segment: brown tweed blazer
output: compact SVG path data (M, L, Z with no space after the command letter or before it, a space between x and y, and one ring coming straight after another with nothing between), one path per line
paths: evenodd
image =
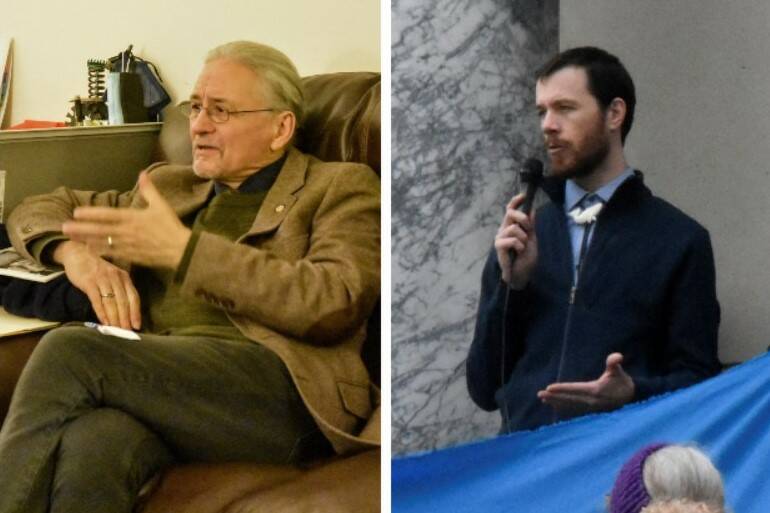
M206 232L200 235L180 290L224 309L234 324L248 337L271 349L283 360L308 408L339 454L379 446L379 392L372 386L360 356L367 319L380 292L380 209L379 180L373 171L362 164L321 162L292 148L282 170L249 230L235 242ZM70 218L73 208L82 205L143 207L145 203L135 190L124 193L75 191L61 187L50 194L30 197L15 209L8 221L8 231L15 248L31 258L26 246L39 237L61 232L61 222ZM209 197L214 183L197 177L189 166L160 164L153 165L148 171L155 185L180 217L198 210Z

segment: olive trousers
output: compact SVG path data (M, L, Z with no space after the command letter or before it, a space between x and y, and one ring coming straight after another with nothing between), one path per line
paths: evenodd
M0 434L0 513L131 512L142 484L174 462L222 462L243 461L284 464L301 462L319 445L320 432L303 403L282 361L273 353L255 342L199 337L143 335L139 341L113 337L83 326L66 326L46 333L32 354L15 389L9 412Z

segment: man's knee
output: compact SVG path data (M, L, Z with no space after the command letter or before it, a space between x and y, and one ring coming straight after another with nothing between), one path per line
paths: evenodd
M42 366L47 369L57 365L75 363L86 361L93 362L98 352L97 347L105 345L98 332L81 326L66 326L52 330L43 336L30 357L28 366Z
M59 449L59 467L66 467L73 473L89 473L100 468L104 471L118 470L122 473L129 473L138 465L155 467L170 463L170 457L167 450L158 436L130 415L117 409L105 408L97 408L71 421L64 430Z
M113 506L122 505L128 508L133 504L141 487L153 476L172 463L172 456L159 437L129 414L116 409L100 408L90 411L76 418L65 427L58 451L54 480L51 492L52 502L63 510L98 511L107 503Z
M100 396L102 377L107 369L113 368L123 360L119 347L110 344L108 338L91 329L75 326L58 328L46 334L36 346L24 368L17 384L14 397L18 397L17 401L42 400L51 404L69 404L65 409L86 403L94 405L94 401ZM64 411L59 411L63 416L68 414Z
M109 408L97 408L71 421L65 428L61 443L61 451L66 452L72 450L80 453L94 451L104 452L103 449L118 446L125 446L134 439L144 437L148 430L129 415L121 411Z

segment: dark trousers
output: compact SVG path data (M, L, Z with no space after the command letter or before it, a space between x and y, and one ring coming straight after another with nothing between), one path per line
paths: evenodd
M243 461L270 463L297 463L303 456L303 445L318 438L319 430L303 403L283 363L276 355L254 342L195 337L144 335L139 342L103 335L90 328L73 326L56 329L43 337L20 377L0 438L0 513L118 512L131 512L138 490L151 477L174 461L218 462Z

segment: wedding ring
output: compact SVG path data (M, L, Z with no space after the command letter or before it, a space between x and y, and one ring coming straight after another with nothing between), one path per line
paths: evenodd
M100 293L100 296L103 298L114 298L115 296L114 292L110 292L108 293Z
M107 237L107 244L110 249L112 249L114 246L113 240L111 236L109 234Z

